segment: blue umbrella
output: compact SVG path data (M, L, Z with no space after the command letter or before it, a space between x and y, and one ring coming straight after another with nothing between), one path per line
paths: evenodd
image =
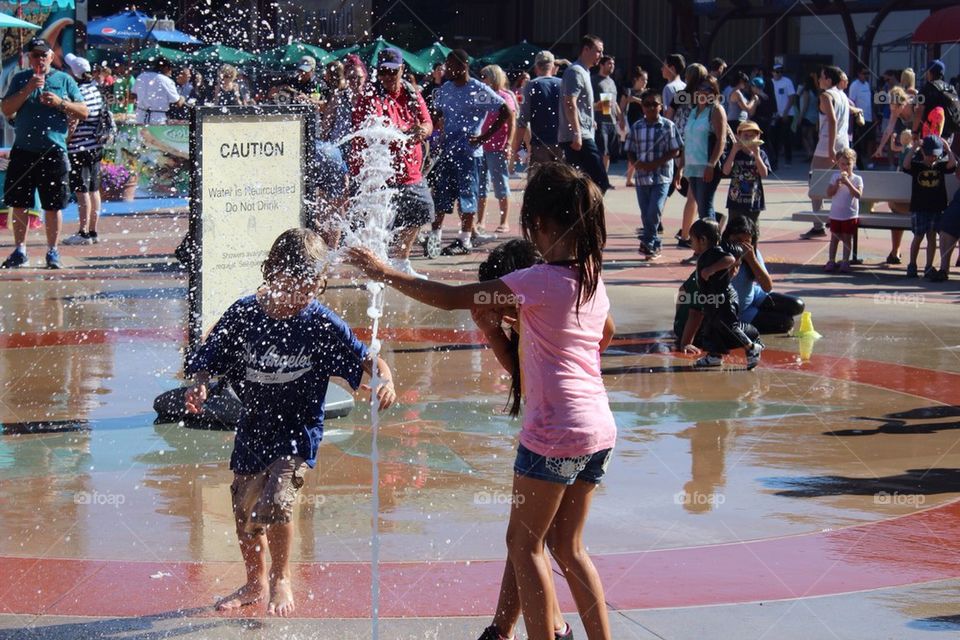
M33 24L4 13L0 13L0 28L18 28L34 30L39 29L39 25Z
M165 30L151 29L148 25L151 20L149 16L136 10L132 10L89 22L87 28L88 35L87 40L89 44L94 46L116 44L130 40L155 40L159 42L186 44L200 44L199 40L189 35L176 30L170 31Z

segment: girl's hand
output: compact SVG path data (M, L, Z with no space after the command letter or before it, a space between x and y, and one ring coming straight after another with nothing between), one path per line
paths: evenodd
M471 310L471 316L478 328L485 333L501 330L501 325L503 316L501 312L495 308L485 307L473 307Z
M356 267L369 276L373 278L382 278L387 269L387 267L379 258L376 254L366 247L354 247L348 249L346 256L346 262Z
M682 351L684 354L695 355L699 355L702 353L701 349L692 344L687 344L682 347Z
M380 385L378 386L376 395L379 401L379 411L386 410L396 402L397 395L392 380L382 380ZM367 384L362 384L361 389L365 391L370 391L373 389Z
M206 384L201 383L193 386L187 390L185 398L185 406L188 412L194 414L201 414L203 405L207 397L208 392Z

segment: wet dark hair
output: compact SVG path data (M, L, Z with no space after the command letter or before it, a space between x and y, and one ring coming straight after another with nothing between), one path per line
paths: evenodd
M712 247L718 245L720 238L720 232L718 223L713 218L702 218L695 221L690 228L690 234L706 241Z
M488 281L498 279L509 273L543 263L542 257L534 244L528 240L520 239L514 239L501 244L491 251L486 260L479 265L478 276L479 281ZM521 400L521 376L519 356L519 334L510 328L510 347L513 358L513 369L511 373L511 382L508 412L512 416L517 416L520 410Z
M282 233L274 242L267 257L263 262L261 268L264 279L269 282L281 277L288 277L301 281L322 283L325 277L326 245L319 235L310 229L300 228L293 228Z
M755 254L759 238L759 229L752 219L744 216L739 216L730 220L723 231L721 238L721 242L725 244L739 244L739 242L732 242L731 237L739 235L748 235L750 239L750 243ZM749 264L745 262L741 265L741 269L748 269L751 279L755 280L756 276Z
M576 311L578 316L580 307L592 299L599 285L602 268L603 251L606 241L605 213L602 193L589 177L571 166L557 162L548 162L538 166L529 179L522 202L520 215L523 237L529 241L532 237L532 231L544 222L548 222L564 235L572 234L576 241L576 263L578 274Z
M683 55L678 53L674 53L667 56L664 63L667 66L672 67L676 74L682 77L686 67L686 61Z
M840 82L843 71L839 67L832 65L824 65L821 69L821 73L827 78L831 80L833 85L836 86Z

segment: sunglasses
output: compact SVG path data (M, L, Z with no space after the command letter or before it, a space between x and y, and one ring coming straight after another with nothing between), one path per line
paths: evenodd
M399 69L378 68L378 74L391 75L396 75L399 73Z
M48 52L31 52L29 57L35 59L41 59L46 57L47 53Z

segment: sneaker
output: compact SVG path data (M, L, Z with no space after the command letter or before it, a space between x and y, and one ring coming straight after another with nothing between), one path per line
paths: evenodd
M840 262L838 270L842 273L849 273L852 271L850 263L847 261Z
M692 244L689 239L685 240L681 238L677 242L677 248L682 249L692 249Z
M472 247L466 246L459 238L450 244L441 251L440 250L440 255L444 256L467 255L471 253Z
M559 632L555 631L554 634L556 640L574 640L574 637L572 629L568 623L565 623L565 628L563 632Z
M26 253L23 249L16 248L2 264L2 268L6 269L11 268L19 268L28 265L28 258Z
M934 274L930 278L930 282L945 282L949 280L949 276L947 272L941 269L942 270L936 270Z
M902 263L902 259L899 255L895 255L890 253L885 260L885 264L898 265Z
M929 266L925 268L924 275L923 274L924 279L930 280L932 274L936 273L937 271L938 270L931 266Z
M799 236L804 239L810 239L818 237L824 237L827 235L825 227L814 227Z
M723 365L723 360L722 356L708 355L702 357L695 362L693 366L698 368L713 367L717 367Z
M764 345L759 341L755 341L752 347L746 351L747 367L748 370L752 370L759 364Z
M98 232L94 231L89 231L87 235L90 241L90 244L95 244L100 242L98 234Z
M85 231L82 230L77 233L70 236L62 241L62 244L69 246L93 244L93 242L89 234Z
M423 245L424 251L424 256L430 259L435 259L441 255L441 240L440 236L431 232L427 232Z
M46 255L46 265L48 269L62 269L62 264L60 258L59 251L55 248L51 248L53 249L49 249Z
M645 243L641 243L638 249L639 253L644 256L651 256L655 252L652 247Z
M484 629L482 634L478 640L502 640L504 637L499 632L498 628L494 625L491 625Z
M472 232L471 237L471 241L473 244L480 245L489 242L497 240L496 234L488 233L481 229L479 229Z
M681 241L682 241L682 230L678 230L675 234L674 237L676 240Z
M427 280L427 276L416 271L413 269L410 259L401 259L399 258L391 260L391 266L398 271L412 276L417 278Z
M906 272L906 277L911 278L918 278L918 272L917 265L913 263L907 265Z
M833 261L829 261L824 265L823 269L825 273L826 272L830 273L836 271L837 267L837 264Z
M662 222L660 223L658 223L658 234L661 235L664 233L664 230Z

